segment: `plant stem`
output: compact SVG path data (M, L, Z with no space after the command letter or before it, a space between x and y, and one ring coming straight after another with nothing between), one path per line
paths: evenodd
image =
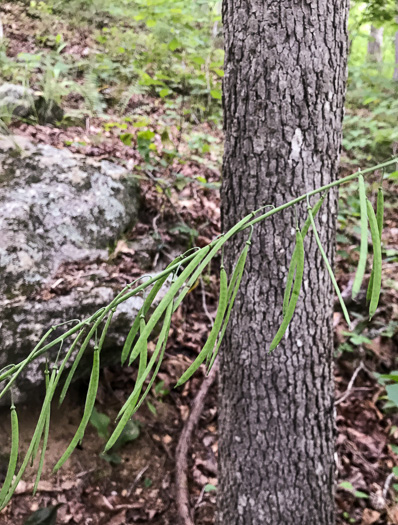
M174 265L169 267L128 293L127 291L131 286L126 286L113 300L109 305L101 309L96 312L86 320L79 323L69 330L43 347L32 353L24 360L0 376L0 382L15 374L19 374L21 369L28 365L31 362L81 329L85 326L94 322L98 324L110 310L118 308L117 306L134 296L164 276L170 274L181 266L189 262L196 256L195 252L180 260ZM306 198L326 191L333 187L338 187L355 179L360 175L367 175L379 169L385 168L398 162L398 157L369 168L364 169L304 194L251 220L242 226L237 232L242 231L260 222L281 211L305 200ZM226 242L230 236L230 231L224 234ZM264 206L253 212L253 216L265 207ZM219 238L219 237L210 242L212 246Z
M339 186L357 178L360 175L366 175L383 168L398 162L398 157L370 168L365 169L348 176L340 179L304 194L280 206L275 208L264 214L254 219L242 227L242 230L254 225L283 210L305 200L306 198L314 195L328 190L333 187Z

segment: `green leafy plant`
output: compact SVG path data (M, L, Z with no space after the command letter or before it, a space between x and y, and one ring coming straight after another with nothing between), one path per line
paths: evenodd
M123 433L131 424L130 419L146 398L158 374L165 352L172 316L208 265L223 249L224 245L237 234L248 231L247 239L230 279L226 273L222 260L219 304L215 323L203 348L194 362L182 375L178 381L177 387L187 381L202 363L206 362L208 371L212 368L221 344L245 267L246 258L250 248L252 232L255 225L288 208L307 200L310 223L319 247L322 251L310 203L310 197L354 180L359 180L361 194L366 196L366 190L362 177L377 169L382 169L396 164L396 158L372 168L358 172L307 193L277 207L266 205L247 215L228 231L215 238L210 244L202 248L194 248L177 258L162 272L141 282L141 278L128 285L108 304L83 321L73 320L64 324L73 324L63 334L51 340L55 327L50 328L26 358L18 364L9 365L0 372L0 383L6 382L0 393L0 398L4 397L24 370L34 361L43 355L50 355L50 350L59 347L58 354L53 361L42 408L34 434L23 461L10 487L5 487L0 508L4 507L11 498L29 463L36 455L41 439L44 434L42 449L45 450L47 427L50 416L50 406L66 364L70 360L74 350L82 342L74 360L61 394L61 402L66 393L83 354L88 351L94 339L92 370L82 418L74 437L55 467L57 471L70 456L77 445L83 438L90 419L108 439L103 451L107 453L122 440ZM145 290L149 291L143 305L132 326L121 355L122 363L139 361L137 378L133 390L119 412L116 427L109 437L104 427L106 420L99 421L93 413L98 386L101 354L101 350L114 313L120 304ZM296 277L281 326L269 350L275 349L283 336L293 316L301 286L302 268L304 257L302 232L297 226ZM149 359L147 340L160 322L162 326L155 349ZM168 289L149 316L150 309L166 281L170 281ZM62 351L62 344L75 336L59 368L58 364ZM371 224L373 241L380 244L380 236L376 234L377 220L373 217ZM15 458L16 429L15 416L13 416L12 430L13 446L12 457ZM375 283L380 279L381 266L378 261L373 267ZM362 236L368 237L368 226L362 223ZM149 380L147 388L143 391L144 383ZM11 469L15 463L10 461ZM101 334L97 340L99 330Z

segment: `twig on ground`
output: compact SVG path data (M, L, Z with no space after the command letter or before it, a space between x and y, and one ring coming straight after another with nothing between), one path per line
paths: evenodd
M388 477L387 477L384 485L382 494L384 499L386 500L387 498L388 492L391 482L395 477L395 475L394 473L390 473Z
M140 470L127 492L127 497L129 498L137 485L139 481L142 477L144 473L148 470L149 466L149 464L144 467L144 468Z
M358 375L361 370L366 370L366 368L362 360L359 365L354 372L349 383L345 392L340 398L336 400L335 404L336 406L340 404L345 400L347 399L350 394L353 387L356 379Z
M192 439L193 432L198 423L203 410L206 397L211 387L217 378L218 366L217 361L211 371L208 377L204 379L200 388L192 404L191 411L189 416L180 435L176 450L176 498L179 521L183 525L194 525L192 514L189 501L188 478L188 454Z

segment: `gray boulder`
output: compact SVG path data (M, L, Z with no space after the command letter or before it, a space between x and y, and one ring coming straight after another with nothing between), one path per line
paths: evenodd
M121 234L137 220L139 201L138 187L123 168L106 161L96 162L74 154L45 145L35 145L26 139L0 137L0 272L2 276L0 283L0 367L23 360L50 326L72 319L84 319L112 300L118 290L104 283L102 265L108 258L109 245L114 244ZM40 290L54 282L54 276L59 277L61 265L79 261L90 261L98 266L98 272L69 292L59 296L40 294ZM110 361L114 351L107 355L106 351L121 345L142 302L138 297L125 302L118 308L108 336L104 355L105 361ZM17 398L42 381L42 368L39 362L34 364L18 384Z
M24 118L31 118L35 119L42 124L50 124L62 120L64 113L61 107L53 100L46 99L40 92L36 92L31 89L21 85L7 83L0 86L0 115L4 116Z
M33 90L20 85L17 85L6 83L0 86L0 114L12 115L24 118L28 117L34 110L36 97L35 96Z

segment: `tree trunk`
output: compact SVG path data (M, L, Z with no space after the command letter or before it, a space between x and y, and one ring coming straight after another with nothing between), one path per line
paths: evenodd
M384 28L382 27L378 28L372 25L371 26L368 44L368 60L378 63L382 63L382 54L383 34Z
M311 232L305 240L306 262L302 291L289 333L271 356L267 354L270 343L280 324L284 286L295 237L295 213L290 209L256 226L246 268L221 356L220 386L219 447L219 525L330 525L334 523L334 422L332 358L333 350L332 320L333 298L330 281ZM248 212L266 204L278 205L334 179L338 169L346 76L347 40L346 26L348 11L347 1L316 0L312 2L293 2L289 0L224 0L223 15L225 30L225 69L224 102L226 136L222 193L223 227L225 231ZM333 260L337 204L335 193L330 193L317 219L322 242L328 255ZM244 235L226 250L226 260L229 270L244 241ZM302 226L306 214L304 205L296 210Z
M397 82L398 82L398 31L396 31L395 34L395 63L393 76L393 80ZM398 22L398 17L397 19L397 24Z

